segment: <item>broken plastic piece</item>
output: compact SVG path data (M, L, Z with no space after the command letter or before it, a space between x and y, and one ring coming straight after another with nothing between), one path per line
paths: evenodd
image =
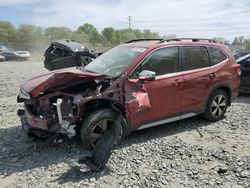
M135 82L129 82L129 84L126 84L125 87L126 93L130 93L130 95L125 95L126 101L125 103L127 111L129 115L133 115L139 112L150 109L151 107L149 97L145 87ZM132 96L131 94L132 92Z
M112 151L117 145L119 141L120 137L121 129L121 121L122 117L123 116L119 115L116 121L104 134L98 141L90 156L85 156L78 160L78 162L72 162L71 165L78 167L81 172L94 171L101 171L103 170L111 155Z

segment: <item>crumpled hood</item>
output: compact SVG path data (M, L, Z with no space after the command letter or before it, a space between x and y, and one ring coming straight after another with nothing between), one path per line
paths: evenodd
M35 97L39 95L39 93L41 93L47 90L56 88L65 85L79 81L85 78L95 79L99 79L104 77L104 75L103 74L88 72L82 71L75 68L77 67L71 67L73 68L59 69L61 70L52 71L39 75L27 81L22 85L23 89L31 94L31 96Z

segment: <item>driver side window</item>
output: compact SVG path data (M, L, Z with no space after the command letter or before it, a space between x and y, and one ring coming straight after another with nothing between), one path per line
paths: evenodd
M173 73L178 71L178 66L179 58L178 47L167 47L165 48L159 49L153 52L146 57L133 72L130 76L130 78L134 79L138 79L141 71L146 70L152 71L156 73L156 76L158 76L166 74Z

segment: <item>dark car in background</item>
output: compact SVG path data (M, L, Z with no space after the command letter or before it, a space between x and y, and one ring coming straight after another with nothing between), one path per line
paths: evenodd
M29 59L30 55L30 53L26 51L16 51L12 52L6 51L7 52L2 52L0 55L5 57L5 60L8 61L14 60L19 61L24 61Z
M101 54L94 53L85 46L82 44L72 40L66 39L62 39L52 42L51 44L45 52L44 55L45 58L44 63L44 67L50 71L65 68L79 66L85 66L98 56Z
M235 53L234 56L236 60L246 55L250 54L250 51L239 51Z
M250 54L246 55L238 59L237 60L236 62L241 65L241 74L240 79L241 83L240 86L240 90L243 92L250 92Z

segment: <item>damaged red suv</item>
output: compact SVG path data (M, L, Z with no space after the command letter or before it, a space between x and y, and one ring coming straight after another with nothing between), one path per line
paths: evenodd
M126 136L132 131L146 128L186 118L200 114L210 121L216 121L223 118L227 108L237 96L239 91L239 82L240 66L236 64L233 56L226 46L207 39L170 39L166 40L160 39L133 40L112 49L100 56L84 67L75 67L53 71L34 77L22 85L17 101L24 103L24 109L20 109L18 114L20 115L23 128L30 134L39 136L64 134L71 138L76 135L77 129L86 148L93 148L100 138L118 118L122 116L122 121L116 126L121 126L121 135Z

